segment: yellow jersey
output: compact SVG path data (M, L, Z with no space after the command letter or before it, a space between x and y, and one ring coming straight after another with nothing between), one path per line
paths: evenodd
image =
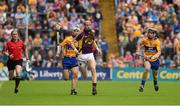
M63 52L64 56L69 57L76 57L76 53L71 45L72 45L73 41L74 40L72 36L68 36L70 37L66 37L62 42L61 44L60 42L60 46L64 47L64 48ZM74 43L73 45L75 45Z
M143 46L144 46L144 51L145 49L144 54L144 55L148 56L152 56L156 54L161 52L161 44L159 39L152 39L144 38L140 41L140 45ZM152 62L158 60L156 59L147 59L147 60Z

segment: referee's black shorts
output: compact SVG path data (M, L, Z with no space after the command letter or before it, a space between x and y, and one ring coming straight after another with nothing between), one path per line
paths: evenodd
M9 59L7 62L7 66L9 71L12 70L14 70L17 65L18 65L22 66L23 62L23 60L22 59L18 60L13 60Z

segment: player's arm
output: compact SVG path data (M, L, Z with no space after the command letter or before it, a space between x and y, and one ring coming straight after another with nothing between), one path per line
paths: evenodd
M57 48L56 56L59 57L61 49L62 48L61 45L58 45Z
M22 42L23 47L22 48L24 52L26 59L27 60L29 60L28 53L28 51L25 44L23 43Z
M57 44L57 49L56 56L59 57L60 53L61 52L63 47L67 44L68 40L66 37L58 46Z
M137 43L136 52L137 55L141 55L141 51L140 51L142 46L144 43L144 39L141 40Z
M79 54L79 52L75 46L75 45L74 41L71 41L70 44L73 49L76 53L77 54Z
M143 47L146 41L144 37L143 39L142 39L137 43L136 54L137 55L142 56L145 58L147 59L151 57L150 55L146 55L144 54L142 55L141 52L141 47Z
M99 48L94 39L93 44L93 45L96 49L99 55L102 55L102 52Z
M7 50L3 50L2 53L7 56L9 56L9 54Z
M28 51L26 47L25 52L26 60L29 60L28 53Z
M7 49L8 48L7 43L3 48L2 53L7 56L9 57L10 54L9 53Z

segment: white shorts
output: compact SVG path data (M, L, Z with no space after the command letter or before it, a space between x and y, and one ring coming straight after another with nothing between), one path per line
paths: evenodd
M94 64L96 64L95 61L95 59L93 53L90 53L86 54L82 54L77 57L77 59L80 64L81 67L83 64L83 67L85 63L86 65L90 59L91 60L95 63Z

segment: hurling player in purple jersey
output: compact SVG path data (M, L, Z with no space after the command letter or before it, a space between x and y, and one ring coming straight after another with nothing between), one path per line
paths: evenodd
M78 57L79 62L80 64L80 68L83 75L83 78L86 79L87 77L87 66L89 65L91 71L92 77L92 94L95 95L97 94L97 88L96 90L97 81L96 68L96 64L94 56L94 53L93 55L95 48L100 56L102 54L101 51L97 45L95 41L94 34L94 32L91 26L91 22L89 21L85 21L84 25L84 29L81 34L80 34L76 37L75 38L76 42L77 41L79 45L79 50L81 53Z

